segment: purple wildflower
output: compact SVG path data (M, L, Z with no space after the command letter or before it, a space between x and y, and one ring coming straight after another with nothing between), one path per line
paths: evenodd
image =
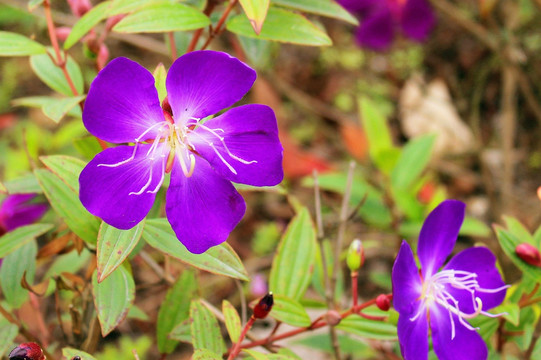
M359 45L364 47L368 47L374 50L381 51L388 49L391 44L395 34L396 28L400 28L404 35L415 41L421 42L425 41L435 24L435 15L427 0L337 0L341 5L353 14L358 17L361 23L356 33L356 39Z
M15 194L7 196L0 206L0 236L17 228L23 226L28 225L33 223L43 216L47 209L47 205L43 203L36 203L31 201L38 195L34 194Z
M210 51L195 51L187 54L176 60L170 69L166 81L168 95L161 108L153 75L137 63L125 58L118 58L110 62L98 75L90 87L83 113L83 122L90 133L110 143L134 143L134 146L119 146L103 150L85 167L80 176L80 200L89 211L111 225L120 229L131 229L147 215L164 180L165 173L171 172L170 185L166 195L166 215L179 240L193 253L202 253L211 247L222 243L244 215L245 203L230 181L257 186L271 186L280 183L283 177L282 163L282 147L279 141L276 119L272 108L257 104L239 106L211 119L204 119L240 100L251 87L256 77L255 71L237 59L225 53Z
M496 317L486 311L502 303L505 297L507 287L504 283L495 265L496 258L489 249L482 247L475 247L464 250L457 254L444 266L443 265L453 248L464 218L465 206L461 201L448 200L443 202L429 214L422 227L418 245L418 256L422 268L419 272L411 249L407 242L403 241L392 270L393 302L395 309L399 312L398 335L402 353L405 359L428 359L428 326L430 326L434 351L439 359L487 359L487 347L483 340L467 320L480 315Z

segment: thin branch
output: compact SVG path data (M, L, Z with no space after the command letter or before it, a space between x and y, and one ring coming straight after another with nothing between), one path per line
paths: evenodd
M223 26L229 14L236 5L238 1L239 0L229 0L229 2L227 6L219 20L216 26L210 32L209 37L201 48L201 50L203 50L207 48L215 37L219 34L220 34L222 30L222 26Z
M177 52L176 43L175 41L174 32L170 31L172 32L168 32L168 37L170 49L170 55L173 62L176 60L177 56Z

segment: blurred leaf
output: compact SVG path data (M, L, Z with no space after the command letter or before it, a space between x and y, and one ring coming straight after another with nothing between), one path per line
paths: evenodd
M196 351L195 349L193 356L192 355L192 360L222 360L222 356L216 354L209 350L203 349L197 349Z
M132 275L124 266L120 266L107 277L98 284L97 271L93 273L92 281L94 301L101 328L102 336L104 337L117 327L122 322L126 316L135 299L135 283Z
M461 228L459 234L465 236L470 236L487 237L491 235L491 230L488 225L481 221L477 219L470 216L466 216L463 223Z
M505 303L491 310L492 313L501 313L504 318L512 324L516 326L519 326L520 309L519 305L515 303Z
M100 145L97 139L93 136L85 136L87 137L73 139L73 144L76 149L79 153L85 157L85 159L89 160L93 159L95 155L103 150Z
M221 335L220 327L216 318L210 310L198 300L192 300L190 308L190 316L192 340L193 349L206 349L218 354L223 354L226 350L225 344Z
M81 17L75 24L72 28L64 44L64 49L67 50L73 46L80 39L85 35L94 27L100 22L106 18L109 14L108 8L112 4L109 0L96 5Z
M524 241L517 239L515 235L495 224L494 228L501 247L507 256L522 272L526 276L527 276L536 282L541 282L541 268L530 265L525 262L516 255L515 250L517 246Z
M240 317L237 311L233 305L228 301L224 299L222 302L222 312L224 316L225 320L225 324L229 335L232 342L235 343L237 342L240 336L242 330L242 326Z
M394 147L392 143L390 131L385 118L380 110L373 101L366 97L361 97L359 100L360 118L367 137L369 148L369 155L376 166L384 173L389 174L395 163L398 158L399 150Z
M197 268L217 274L248 281L249 279L245 268L238 256L228 244L224 243L214 247L202 254L192 254L180 243L167 220L163 218L147 220L143 233L143 237L148 244L168 255Z
M249 19L255 33L259 35L263 26L267 13L270 4L270 0L240 0L241 5L247 18Z
M391 174L391 185L394 189L401 190L409 189L418 178L426 167L430 159L435 139L435 135L425 135L411 140L405 145Z
M199 11L189 6L178 3L164 3L160 4L147 6L127 16L118 23L112 30L125 33L183 31L202 28L210 24L209 18Z
M155 79L155 86L158 92L159 100L161 104L162 102L167 95L166 84L167 71L162 63L160 63L156 68L153 73L153 75Z
M301 298L308 287L313 269L317 247L315 229L307 209L303 208L291 221L284 235L281 240L277 253L272 264L269 281L269 289L276 295L284 295L292 299L297 300Z
M81 203L78 197L78 193L64 182L61 178L52 173L51 171L43 169L35 169L35 174L49 202L54 210L65 222L70 229L78 236L88 243L92 245L96 244L100 221L86 210ZM70 184L70 179L66 182Z
M533 237L523 224L515 218L510 216L504 216L503 217L507 230L522 242L526 242L535 245Z
M346 335L338 334L338 341L341 351L347 354L351 354L353 359L377 359L378 357L375 351L368 345L364 343L357 338L354 339ZM330 337L328 333L320 333L307 336L295 341L294 343L305 346L313 350L322 350L329 354L333 354L333 349Z
M327 0L272 0L273 4L279 5L308 13L312 13L323 16L334 18L345 21L351 24L355 25L359 24L358 20L338 4L333 1Z
M266 19L260 34L256 35L253 30L252 25L244 13L233 17L227 23L227 29L232 32L239 35L267 40L304 45L319 46L328 45L332 45L332 42L325 32L317 27L303 16L292 12L277 8L270 7L268 11Z
M44 278L49 278L57 276L65 272L72 273L76 273L87 264L91 257L91 253L85 249L79 255L76 251L72 251L66 254L61 255L56 258L51 266L47 271Z
M0 258L3 258L7 255L34 239L50 230L53 226L50 224L35 224L31 225L23 226L4 234L5 235L0 236Z
M159 312L156 326L157 334L157 343L160 353L170 354L174 350L179 341L169 339L169 335L176 326L189 318L190 304L197 290L197 284L193 271L184 271L173 286L169 289L165 298L161 305Z
M6 322L0 321L0 358L3 358L8 352L12 350L13 342L14 342L19 330L17 325Z
M5 56L24 56L40 54L46 54L46 47L30 39L25 36L15 33L3 31L0 31L0 57Z
M257 69L263 69L267 67L270 63L272 59L272 55L271 51L273 47L273 43L269 41L238 35L236 35L245 53L249 60L250 65Z
M62 348L62 354L65 358L69 360L74 358L74 357L78 356L83 360L98 360L91 355L83 351L71 348Z
M13 100L12 103L15 106L40 107L45 115L56 123L60 122L68 113L76 114L80 116L81 112L76 110L72 111L86 96L80 96L63 98L59 98L44 96L36 96L34 97L26 97Z
M256 255L261 256L268 254L274 250L280 238L280 230L276 222L267 222L259 225L255 231L252 241L252 246L253 250Z
M108 10L108 14L111 16L122 14L130 13L144 6L148 6L152 4L153 5L163 3L170 3L173 1L165 0L114 0Z
M191 344L192 342L191 327L191 323L190 319L188 319L175 326L173 329L170 333L169 336L170 339Z
M396 326L386 322L366 319L358 315L354 314L344 318L336 328L340 330L366 338L378 340L397 340L397 330Z
M5 188L5 190L0 191L1 193L14 194L42 193L42 190L34 174L30 173L22 177L15 179L7 181L2 184Z
M253 357L253 359L258 360L268 360L268 359L267 355L255 350L251 349L243 349L241 350L247 353Z
M113 227L103 222L100 227L97 240L97 278L98 282L102 282L106 278L124 261L136 246L142 234L144 226L144 220L130 230L121 230Z
M139 307L135 305L133 305L129 310L128 315L127 313L127 318L135 319L143 321L150 321L150 318L148 314Z
M306 311L303 307L299 302L287 297L282 295L274 295L274 304L271 311L269 315L278 320L293 326L300 327L306 327L310 325L311 321Z
M47 85L52 89L66 96L72 96L74 95L61 69L56 65L48 54L43 54L41 55L34 55L30 57L30 65L36 75ZM82 73L77 63L68 54L66 64L66 68L78 93L81 94L84 92L84 85Z
M490 339L497 330L499 326L500 320L497 318L493 318L485 316L478 316L467 321L474 327L479 328L478 333L486 342L490 342Z
M44 0L29 0L28 3L28 10L31 11L44 2Z
M31 241L18 248L18 249L3 258L2 266L0 268L0 285L3 295L8 303L12 308L17 309L28 299L28 291L21 286L21 281L25 273L29 283L33 283L36 267L37 245L35 241Z

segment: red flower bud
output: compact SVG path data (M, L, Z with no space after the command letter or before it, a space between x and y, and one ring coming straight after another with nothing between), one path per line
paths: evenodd
M522 243L517 246L515 250L517 256L527 263L534 266L541 267L541 257L540 253L538 249L532 245L528 243Z
M342 320L341 316L339 312L335 310L329 310L324 316L324 318L326 321L330 326L334 326L338 325L341 321Z
M11 351L9 355L9 360L45 360L46 358L40 346L33 342L28 343L23 343L18 346Z
M61 41L65 41L69 35L71 31L71 28L69 27L57 27L56 30L56 34L57 38Z
M379 309L384 311L388 311L390 309L391 303L390 299L387 295L381 294L376 299L376 304Z
M68 3L73 14L77 16L77 17L81 17L92 8L92 5L89 0L67 0Z
M270 312L274 303L273 296L272 292L270 292L262 298L254 308L253 316L257 319L264 319Z
M102 43L99 48L98 54L97 55L96 62L98 69L103 69L107 63L107 62L109 58L109 51L106 45Z

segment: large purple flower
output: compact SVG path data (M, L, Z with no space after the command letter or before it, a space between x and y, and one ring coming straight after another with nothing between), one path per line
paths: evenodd
M41 202L33 202L37 195L35 194L16 194L7 196L0 206L0 236L19 227L31 224L41 218L48 208L46 204Z
M356 35L356 39L359 45L371 48L380 51L388 49L392 42L396 29L399 28L408 38L420 42L425 41L435 24L435 15L427 0L337 0L341 5L359 18L361 24L357 30Z
M392 270L393 302L395 309L399 312L398 335L402 353L406 360L414 359L419 360L428 359L428 327L430 326L434 351L439 359L460 360L475 360L487 358L487 347L483 340L467 320L480 315L495 317L486 311L502 303L505 297L507 287L504 283L495 265L495 256L486 247L475 247L464 250L457 254L444 266L443 265L453 248L464 218L465 206L461 201L448 200L443 202L429 214L422 227L417 251L421 267L419 272L411 249L407 242L403 241Z
M179 240L193 253L202 253L211 247L222 243L244 215L245 203L230 181L257 186L271 186L280 183L283 177L282 163L282 147L279 141L276 119L272 109L264 105L254 104L237 107L213 118L207 118L240 100L251 87L256 77L255 71L237 59L225 53L210 51L197 51L185 55L176 60L170 69L166 79L167 99L161 107L152 74L137 63L125 58L118 58L110 62L98 75L90 87L83 113L83 121L88 131L97 137L112 143L134 143L133 147L124 145L107 149L100 153L85 167L80 176L80 200L89 211L111 225L120 229L129 229L137 224L147 215L164 180L165 173L171 172L170 185L166 195L166 215Z

